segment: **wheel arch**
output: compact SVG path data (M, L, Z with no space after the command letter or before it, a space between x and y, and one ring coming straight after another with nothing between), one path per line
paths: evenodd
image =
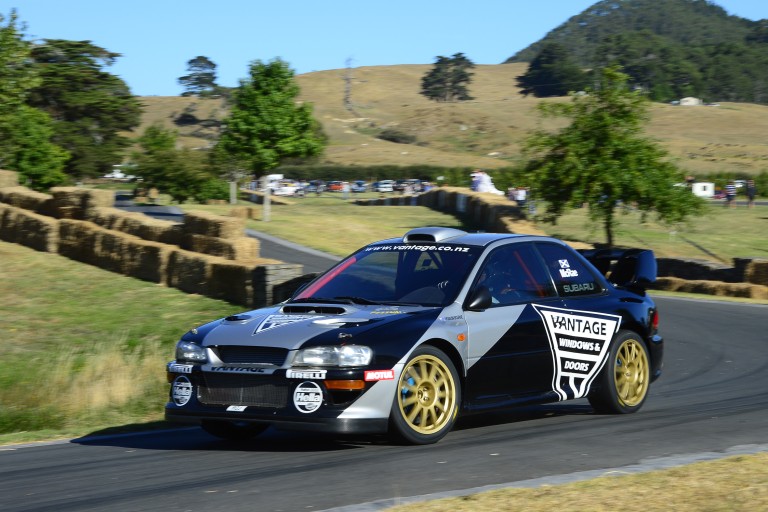
M458 349L451 343L445 339L437 338L433 338L424 341L420 346L431 346L440 350L449 358L456 369L459 377L459 383L463 391L465 388L466 370L466 365ZM463 392L461 394L463 403Z

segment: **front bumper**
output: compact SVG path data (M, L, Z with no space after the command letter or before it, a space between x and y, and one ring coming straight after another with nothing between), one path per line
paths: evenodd
M281 429L319 431L334 433L383 433L387 431L389 413L391 402L372 411L365 417L358 414L344 417L344 413L376 383L364 381L364 370L329 370L296 372L288 379L286 369L272 370L268 372L246 372L242 368L235 372L203 371L199 365L178 364L173 362L168 365L168 379L171 384L168 401L165 407L165 420L179 423L198 424L203 420L220 420L269 424ZM333 382L356 382L364 384L362 389L339 389L329 384Z

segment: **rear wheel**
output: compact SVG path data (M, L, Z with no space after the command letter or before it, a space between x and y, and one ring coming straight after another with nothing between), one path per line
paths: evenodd
M241 441L249 439L258 435L268 428L268 425L255 423L226 421L222 420L202 420L201 425L202 429L213 436L232 441Z
M401 374L392 406L390 421L390 430L398 440L413 444L429 444L437 442L452 429L457 415L461 397L458 374L452 362L442 351L430 346L426 346L416 349Z
M595 381L596 388L588 397L591 404L597 412L604 413L625 414L635 412L641 408L647 396L650 379L650 368L648 351L644 343L636 333L629 331L620 331L612 345L608 360Z

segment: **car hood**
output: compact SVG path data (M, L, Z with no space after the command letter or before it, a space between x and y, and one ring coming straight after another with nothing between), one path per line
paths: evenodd
M202 341L202 346L214 346L229 345L274 347L292 350L299 348L308 341L320 344L344 343L346 338L350 340L364 333L397 323L410 322L424 316L429 311L436 312L442 309L434 307L376 305L371 306L315 304L284 304L276 307L265 308L227 317L208 330Z

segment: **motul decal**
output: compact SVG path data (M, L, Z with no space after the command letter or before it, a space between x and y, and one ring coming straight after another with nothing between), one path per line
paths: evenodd
M373 370L365 371L364 378L365 381L394 380L394 371L390 369L391 370Z
M266 330L305 320L323 318L316 315L297 315L275 314L267 317L258 325L253 334Z
M543 320L552 352L555 371L553 379L553 390L559 394L561 400L584 397L588 393L590 385L604 364L610 347L611 340L620 327L621 317L616 315L564 309L538 305L532 305Z

